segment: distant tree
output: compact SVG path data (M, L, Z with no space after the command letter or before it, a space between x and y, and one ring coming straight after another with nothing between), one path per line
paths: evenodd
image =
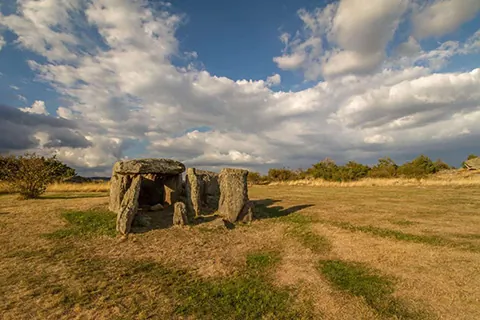
M47 185L56 180L75 175L75 170L62 163L54 156L47 158L38 155L34 153L27 153L20 156L8 156L0 157L0 163L2 166L0 173L2 179L8 182L13 190L20 193L21 197L27 199L32 198L36 198L45 192Z
M343 181L356 181L366 177L371 169L369 166L358 163L354 161L349 161L346 165L337 167L337 171L334 175L334 180Z
M397 173L398 165L389 157L379 158L377 165L373 166L371 170L369 172L369 176L373 178L391 178L396 177Z
M436 167L436 172L442 171L444 170L448 170L452 169L452 167L440 159L437 159L434 163L435 169Z
M412 161L404 164L398 168L397 172L399 176L410 178L421 178L426 176L430 174L436 173L438 171L435 165L430 158L424 155L420 155Z
M316 164L314 164L311 168L307 170L307 173L311 176L315 178L320 178L329 181L336 180L338 177L338 167L335 162L331 159L329 158L325 158L325 159Z
M250 171L248 172L247 181L251 184L259 184L262 179L262 178L261 174L257 172Z
M298 178L296 173L294 171L284 168L279 169L273 168L268 170L268 179L271 181L280 181L295 180Z

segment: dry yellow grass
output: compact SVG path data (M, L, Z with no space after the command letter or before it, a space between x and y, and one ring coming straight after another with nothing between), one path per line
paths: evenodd
M47 189L48 192L108 192L110 188L110 182L90 182L88 183L57 183L49 185Z
M110 182L90 182L88 183L58 183L50 184L47 188L47 192L54 192L58 193L67 192L108 192L110 188ZM13 193L7 182L0 182L0 194Z
M105 208L108 197L91 197L92 188L83 193L64 192L66 186L59 186L41 199L20 201L11 195L0 195L0 311L3 319L43 318L48 319L109 319L113 317L183 319L174 313L175 306L171 295L145 274L138 276L116 266L119 261L131 261L136 266L147 260L188 272L199 279L231 279L245 272L246 256L252 252L273 251L279 253L280 260L268 277L277 288L292 287L298 294L299 303L310 303L313 319L390 319L394 316L377 313L366 300L337 289L318 269L318 261L328 259L362 263L395 280L394 297L412 309L427 312L415 318L464 319L480 319L480 186L474 185L390 185L350 188L334 185L324 188L297 185L255 186L249 189L250 199L264 202L267 208L257 205L258 218L266 212L272 213L248 226L240 226L231 230L207 229L201 224L184 228L155 229L131 235L127 240L102 236L56 240L48 240L42 235L67 227L60 213L67 209L85 210L96 207ZM309 231L331 243L329 248L313 251L311 236L306 239L291 233L298 228ZM149 312L125 315L121 312L138 309L138 305L144 306ZM65 296L55 292L72 293ZM77 184L70 190L79 190ZM192 315L190 319L203 319Z
M274 182L268 184L274 186L278 185L297 186L335 187L365 187L416 186L480 186L480 172L461 170L454 170L437 174L430 177L419 179L396 178L392 179L366 178L358 181L346 182L338 182L328 181L321 179L309 179L288 181Z

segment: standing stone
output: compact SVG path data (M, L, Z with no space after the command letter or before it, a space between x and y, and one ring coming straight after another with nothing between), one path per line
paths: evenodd
M195 170L196 175L199 177L200 183L201 202L204 207L209 209L209 212L212 208L215 212L218 208L218 204L220 195L220 189L218 180L219 174L214 172L203 170Z
M197 176L194 168L188 168L186 178L186 190L188 209L195 217L199 216L201 207L201 183L198 176Z
M117 231L124 235L128 234L130 231L131 225L137 211L138 207L138 198L140 193L140 189L142 177L141 176L137 176L133 178L133 179L128 189L125 193L121 203L119 212L117 216L117 226L116 224Z
M179 174L180 175L176 175L170 176L165 178L164 185L164 202L169 205L173 205L179 198L181 196L182 182L181 175Z
M248 201L248 195L247 180L248 170L225 168L223 168L219 176L220 190L219 213L228 221L232 223L236 222L243 209Z
M179 225L183 226L188 224L187 214L187 210L185 204L182 202L176 202L174 205L173 225Z

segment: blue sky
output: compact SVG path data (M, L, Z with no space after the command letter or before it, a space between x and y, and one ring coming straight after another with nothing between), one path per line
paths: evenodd
M470 153L480 153L476 144L480 130L480 3L476 0L373 0L367 4L359 0L324 1L174 1L170 3L117 0L25 0L7 1L0 6L0 105L34 116L35 124L28 127L10 112L0 132L9 137L22 136L15 148L0 139L0 152L21 152L29 150L54 154L86 174L105 174L116 160L127 157L163 157L179 159L189 165L213 169L223 166L237 166L264 171L272 166L306 167L328 156L340 162L353 160L374 163L379 156L390 155L401 162L423 152L457 165ZM46 118L61 119L61 125Z

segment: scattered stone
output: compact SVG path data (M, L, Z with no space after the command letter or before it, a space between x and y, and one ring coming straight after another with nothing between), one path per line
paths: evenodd
M480 157L475 158L471 159L470 159L464 162L465 166L468 170L480 170Z
M254 209L255 207L253 201L248 201L243 208L242 211L238 217L238 221L245 223L249 223L253 220L254 216Z
M174 205L173 225L178 225L182 226L188 224L187 213L186 205L182 202L176 202Z
M219 175L220 189L219 214L226 220L232 223L236 222L243 209L248 201L248 195L247 180L248 170L224 168Z
M149 211L160 211L164 209L164 206L162 204L158 203L158 204L152 206L151 205L149 209L151 210Z
M128 188L124 194L117 217L117 223L116 227L117 231L124 235L130 233L131 225L137 211L138 205L138 199L140 191L141 181L142 180L141 176L136 176L131 182Z

